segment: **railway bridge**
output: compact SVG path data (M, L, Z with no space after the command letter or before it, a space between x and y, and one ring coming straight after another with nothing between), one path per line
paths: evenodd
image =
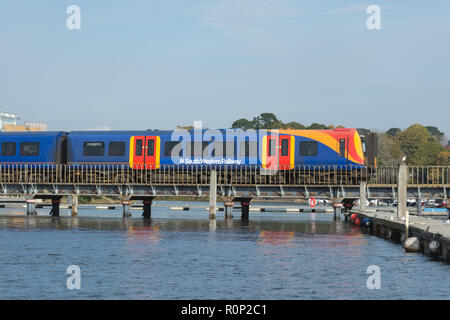
M366 199L398 199L398 212L406 211L406 202L408 198L418 199L417 203L421 203L421 199L450 199L450 166L415 166L409 167L404 164L394 167L367 167L363 168L344 166L297 166L290 170L264 171L259 166L162 166L156 170L144 167L133 169L125 165L33 165L13 164L0 166L0 194L7 196L19 196L27 198L27 214L35 214L35 199L52 199L52 216L59 216L59 204L63 195L72 196L72 215L77 215L78 207L78 196L118 196L122 201L124 217L130 216L131 200L143 200L143 217L150 218L152 201L157 196L173 197L194 196L207 196L210 200L210 218L215 219L217 209L216 204L218 198L224 201L226 218L231 218L234 202L241 202L242 219L248 219L250 200L260 198L307 199L312 198L331 200L337 216L341 209L350 210L355 200L359 199L363 210L366 204Z

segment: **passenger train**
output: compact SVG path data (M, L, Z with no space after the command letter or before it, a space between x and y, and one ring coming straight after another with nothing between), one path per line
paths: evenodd
M174 131L163 130L129 131L16 132L0 132L1 152L0 165L11 164L24 166L41 164L52 165L64 164L76 166L94 164L118 166L136 169L142 168L153 170L165 165L173 165L182 166L186 165L197 166L211 165L220 166L232 165L243 166L254 165L264 168L273 168L288 170L298 166L344 166L363 167L369 165L376 165L376 134L364 129L342 129L329 130L258 130L251 134L240 130L228 129L214 130L214 135L207 129L200 130L200 134L195 130L185 131L183 136Z

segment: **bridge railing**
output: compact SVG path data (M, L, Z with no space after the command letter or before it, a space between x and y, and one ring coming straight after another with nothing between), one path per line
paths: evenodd
M340 166L296 166L292 168L278 168L278 170L266 170L257 165L245 166L232 165L228 166L164 165L157 169L144 165L137 169L132 169L127 165L106 165L102 164L82 165L37 165L9 164L0 166L0 184L80 184L113 185L133 184L142 185L210 185L210 170L217 170L217 185L281 185L332 186L359 186L363 180L369 185L397 186L398 167L372 167ZM408 184L414 186L445 186L450 184L450 167L425 167L413 166L408 168Z

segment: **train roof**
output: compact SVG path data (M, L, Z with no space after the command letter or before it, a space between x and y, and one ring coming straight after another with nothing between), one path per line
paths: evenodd
M63 134L67 133L66 132L62 131L35 131L27 132L29 131L24 132L8 131L3 131L5 132L0 132L0 136L48 136L57 136Z

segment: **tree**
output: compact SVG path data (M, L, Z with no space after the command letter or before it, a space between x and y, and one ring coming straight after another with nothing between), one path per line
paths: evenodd
M443 151L443 147L433 138L428 130L423 126L415 123L404 131L397 133L395 137L407 158L407 164L412 165L432 165L436 163L438 154Z
M393 137L394 136L399 132L401 132L401 129L399 128L393 128L389 129L387 132L386 130L386 134Z
M296 130L305 129L305 126L297 122L293 121L289 122L285 124L284 124L283 128L286 129L292 129Z
M279 120L277 118L273 113L261 113L261 114L253 119L253 125L255 129L277 129L282 128L284 127L283 123Z
M383 166L395 166L399 164L404 154L399 145L390 135L382 133L378 135L378 163Z
M250 121L244 118L242 118L233 122L231 128L236 129L241 129L246 130L254 127L252 121Z
M328 126L327 126L323 124L316 123L312 123L308 128L307 126L307 129L318 130L328 129Z
M446 150L445 150L441 152L435 157L437 158L436 165L445 166L449 166L450 164L450 152Z

